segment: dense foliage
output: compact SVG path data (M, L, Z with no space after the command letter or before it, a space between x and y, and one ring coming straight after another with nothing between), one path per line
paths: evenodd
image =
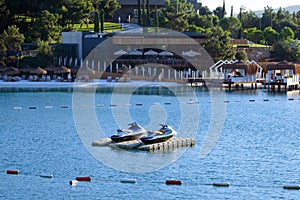
M274 46L274 50L273 55L281 59L294 61L299 60L300 51L299 49L300 27L300 11L294 13L290 13L286 10L281 8L276 11L271 7L265 7L263 13L258 15L252 11L246 11L241 8L240 12L237 16L233 16L232 7L230 16L226 16L225 3L212 11L208 7L204 5L197 11L185 0L166 0L165 6L160 9L150 10L149 4L150 0L136 0L136 5L141 9L138 13L138 21L140 25L147 26L158 26L182 32L192 31L206 33L210 38L203 44L206 49L213 57L216 62L219 59L234 59L237 55L241 57L229 43L231 38L240 39L247 39L255 43L265 45ZM35 43L39 46L37 56L41 56L55 52L55 48L44 48L50 43L60 43L61 31L73 31L77 25L89 27L89 23L94 25L91 31L103 31L103 21L110 21L116 10L120 8L117 0L33 0L29 1L19 0L0 0L0 61L4 62L7 56L17 56L21 48L20 44L24 42L31 43Z

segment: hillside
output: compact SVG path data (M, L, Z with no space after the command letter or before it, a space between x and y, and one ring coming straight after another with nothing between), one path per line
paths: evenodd
M293 6L286 7L283 9L287 10L291 13L300 11L300 5L295 5ZM264 11L265 10L261 10L257 11L253 11L258 15L261 15ZM279 8L273 8L275 12L277 12Z

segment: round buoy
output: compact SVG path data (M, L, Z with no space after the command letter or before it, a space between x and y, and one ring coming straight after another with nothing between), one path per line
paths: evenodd
M290 185L284 185L283 187L284 189L288 189L299 190L300 189L300 185L292 184L288 184Z
M231 101L226 100L222 102L226 103L229 103Z
M230 185L230 183L228 182L215 182L214 181L213 186L224 187L229 187Z
M76 177L76 180L79 181L91 181L91 177L87 176L88 177Z
M250 102L254 102L256 101L252 99L250 100L248 101Z
M288 100L293 101L294 99L293 98L289 98Z
M29 109L36 109L38 108L34 106L30 106L32 107L29 107Z
M17 110L21 110L23 108L21 107L15 107L12 109Z
M166 180L166 184L169 185L180 185L183 183L179 180Z
M52 109L54 107L52 106L45 106L46 109Z
M68 106L64 105L66 106L61 106L61 108L68 108Z
M137 104L135 105L137 106L143 106L143 104L139 103Z
M78 183L78 181L76 180L70 180L69 183L71 186L76 186Z
M171 105L171 103L170 102L166 102L165 105Z
M126 178L122 179L119 181L122 183L136 183L136 179L124 179Z
M18 170L7 170L7 174L17 174L15 175L19 174L19 171Z
M269 99L263 99L263 101L269 101Z
M118 106L116 104L112 104L110 105L111 107Z

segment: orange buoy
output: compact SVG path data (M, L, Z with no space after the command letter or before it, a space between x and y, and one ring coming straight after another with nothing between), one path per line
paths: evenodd
M183 183L179 180L166 180L166 184L169 185L180 185Z
M76 180L79 181L91 181L91 177L87 176L88 177L76 177Z
M18 170L7 170L7 174L17 174L15 175L19 174L19 171Z

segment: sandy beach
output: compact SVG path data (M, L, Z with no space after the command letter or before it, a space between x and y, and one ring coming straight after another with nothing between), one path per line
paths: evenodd
M153 86L166 86L164 87L173 86L182 86L185 84L181 84L174 82L153 82L137 80L132 80L128 82L114 82L116 81L109 82L105 80L95 79L94 81L90 82L59 82L55 81L43 82L30 82L26 80L23 80L15 82L6 82L0 81L0 88L63 88L84 87L122 87Z

